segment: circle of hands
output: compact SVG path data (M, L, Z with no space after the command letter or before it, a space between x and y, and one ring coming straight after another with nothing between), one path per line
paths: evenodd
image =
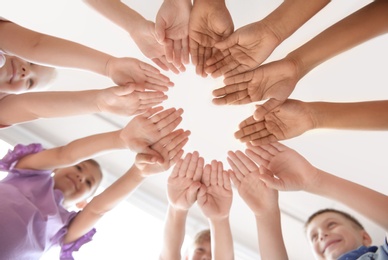
M300 135L314 124L302 102L288 99L301 77L296 61L287 58L263 64L281 41L274 31L264 22L260 21L249 24L235 30L232 18L225 4L214 1L196 1L193 5L186 1L164 1L156 16L155 23L148 21L141 25L142 29L133 38L143 54L164 70L169 70L177 74L186 71L185 65L192 61L197 75L204 77L210 75L214 78L223 76L225 86L214 90L212 102L216 105L241 105L266 100L263 104L257 105L254 114L239 124L239 128L234 137L247 144L246 153L229 151L227 160L232 169L225 171L222 162L213 160L207 165L197 151L186 154L184 158L182 149L187 142L191 131L175 130L181 121L183 110L172 108L162 111L162 107L152 107L167 98L162 92L167 90L168 80L157 74L155 70L143 64L143 70L150 73L145 79L133 80L137 83L146 82L142 85L130 84L128 91L138 99L137 110L131 108L134 114L139 114L123 129L121 136L131 150L138 152L135 163L145 176L164 171L175 165L168 180L168 198L171 206L178 210L186 211L196 202L208 219L222 219L228 216L232 201L231 181L235 185L240 195L257 214L264 209L276 209L278 196L277 190L299 189L306 184L294 173L293 179L285 175L285 179L279 179L287 162L286 157L294 157L301 160L293 150L276 142ZM147 93L146 89L156 90Z

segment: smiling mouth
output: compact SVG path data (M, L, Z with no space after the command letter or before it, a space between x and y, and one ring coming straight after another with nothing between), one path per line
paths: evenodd
M76 183L72 178L68 177L67 177L73 185L76 190L77 190L77 186Z
M326 250L333 245L341 241L339 240L336 240L332 241L325 245L324 249L323 249L322 253L325 253Z

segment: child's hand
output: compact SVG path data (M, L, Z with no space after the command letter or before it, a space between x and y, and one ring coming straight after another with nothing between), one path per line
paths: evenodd
M315 124L313 115L310 112L305 102L288 99L276 109L256 121L252 116L241 122L239 126L240 130L235 133L236 138L243 142L250 142L255 146L292 138L300 135L309 130L313 129Z
M159 72L159 70L149 64L143 62L137 59L131 58L117 58L113 57L108 60L106 67L106 75L112 79L116 84L122 86L127 85L131 83L136 83L141 86L138 90L143 90L145 89L161 91L167 91L169 86L170 87L174 85L169 79L169 78Z
M188 41L189 19L192 6L191 1L184 0L184 1L168 1L163 1L163 2L157 14L155 21L155 31L158 41L164 45L167 61L171 62L182 71L186 71L184 64L189 64L189 48Z
M183 210L188 210L195 202L197 198L197 194L201 186L201 182L200 182L204 165L204 159L199 156L198 152L193 152L193 154L187 153L184 159L180 159L175 166L171 174L168 179L167 188L168 197L170 205L175 208Z
M195 1L190 15L189 26L189 45L192 62L196 67L196 73L205 78L207 75L204 69L205 63L212 55L214 45L218 42L224 39L233 33L234 29L233 21L229 11L225 4L218 4L213 1L204 0L202 1Z
M126 127L121 130L120 137L129 149L135 152L140 153L149 154L157 157L160 162L163 162L163 158L155 151L148 146L150 146L173 131L179 124L182 120L182 116L183 110L181 109L170 108L159 113L157 113L163 109L162 107L156 107L150 109L146 112L135 117L128 123Z
M295 151L286 146L276 142L270 144L259 146L253 146L248 143L246 153L251 159L260 165L260 178L268 187L283 191L292 191L301 190L308 191L312 187L319 185L319 170L313 166L303 157Z
M239 105L269 99L262 106L258 107L254 114L254 119L259 119L264 117L268 113L283 103L287 99L294 89L296 84L299 80L295 63L289 60L281 60L265 64L253 70L225 78L224 82L226 86L213 91L214 98L213 103L217 105Z
M228 152L228 161L233 171L229 170L231 179L235 185L241 197L255 214L257 216L278 210L278 194L277 190L268 188L260 178L261 174L259 171L259 167L243 153L241 151L231 152Z
M207 164L204 169L202 177L202 181L203 185L201 187L197 197L197 202L202 211L204 215L210 219L217 220L228 218L232 202L232 190L229 175L229 173L223 170L223 164L214 160L211 163L211 165Z
M137 154L135 161L135 164L138 169L141 170L143 176L148 176L152 174L163 172L167 170L179 160L183 154L183 149L184 145L188 142L188 136L190 135L190 131L183 131L182 129L178 129L161 139L157 142L151 146L151 148L161 154L163 158L163 163L160 163L155 160L155 157L151 156L148 154Z
M159 91L147 91L141 92L137 91L133 91L133 86L115 86L105 89L99 90L97 97L97 106L101 112L107 112L125 116L131 116L143 113L148 109L163 102L167 97L163 92Z
M262 22L256 22L244 26L238 29L227 38L221 42L215 43L215 48L220 49L213 57L206 61L207 66L205 70L207 73L211 73L212 77L218 77L224 75L226 78L243 72L257 68L261 63L265 61L275 48L279 45L280 41L277 35L275 35L274 31L269 28L268 25Z
M146 57L150 59L161 68L166 71L170 70L176 74L180 73L179 72L178 68L171 63L167 61L165 53L164 46L157 41L155 34L155 23L148 20L143 19L136 24L136 30L131 31L131 37L142 52Z

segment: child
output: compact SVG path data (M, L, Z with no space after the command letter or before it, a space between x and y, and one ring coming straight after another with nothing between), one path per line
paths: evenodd
M386 100L345 103L323 102L305 102L298 100L288 99L275 110L270 112L261 120L257 121L252 116L242 122L239 126L240 130L235 133L235 137L243 142L250 142L254 145L259 145L289 139L300 135L307 131L314 129L325 128L361 130L388 130L388 114L384 112L388 110L388 101Z
M146 19L134 10L130 8L127 4L119 0L107 0L103 1L89 0L84 0L85 3L117 25L128 33L145 56L149 58L161 68L165 70L170 70L175 73L178 74L180 70L185 71L184 65L180 62L175 66L169 56L170 52L167 51L167 46L165 51L163 45L159 43L164 41L155 39L158 35L156 25L158 24ZM185 57L188 64L188 41L186 40L186 50L187 53ZM183 47L185 45L183 42L182 45L183 53L185 53ZM174 18L176 18L176 11L174 14ZM189 14L185 18L189 19Z
M282 144L277 142L256 147L249 144L247 153L254 161L260 165L260 179L264 182L267 187L283 191L292 191L301 190L337 201L353 209L371 220L380 226L386 231L388 230L388 211L386 206L388 202L387 196L368 188L328 173L313 166L308 161L295 151ZM366 250L361 249L357 251L358 247L368 246L372 243L369 236L361 227L355 228L353 223L336 212L326 212L312 217L310 222L307 223L307 235L315 255L317 259L337 259L345 254L355 255L357 256L349 259L388 259L388 245L386 239L382 242L382 246L369 248ZM284 250L282 247L283 243L279 241L272 241L278 245L275 249Z
M253 70L225 78L224 82L226 86L213 91L214 98L213 102L218 105L232 104L237 105L249 103L269 99L264 104L257 107L254 116L254 120L260 120L269 112L273 110L283 103L291 94L299 80L314 68L326 60L334 56L366 41L385 33L388 31L388 15L387 17L388 3L386 0L376 0L350 15L327 29L297 49L288 54L285 58L277 61L267 63Z
M203 257L208 260L212 258L221 260L234 259L233 241L229 221L229 213L232 201L232 192L228 175L223 169L222 163L214 160L209 164L204 167L204 160L197 152L186 154L185 158L178 161L171 174L168 180L167 190L169 203L164 231L163 247L160 255L160 259L181 259L181 248L184 240L186 219L190 208L197 201L199 206L204 214L208 218L210 226L212 245L210 245L210 237L193 244L194 246L190 248L186 259L194 260Z
M180 129L173 131L176 127L180 117L179 113L158 112L154 109L136 117L130 121L126 127L121 130L94 135L76 140L64 146L44 150L40 144L18 145L3 158L0 162L1 169L9 172L8 176L0 182L2 198L0 205L2 216L0 225L1 229L0 243L1 259L37 259L52 246L61 245L61 259L72 259L71 254L86 242L90 241L95 231L93 227L100 218L128 196L143 180L146 176L166 170L174 164L183 154L182 148L188 140L189 132ZM90 203L85 206L85 200L95 192L101 180L101 170L95 161L87 158L109 151L128 148L138 153L134 165L121 177L101 194L92 199ZM67 207L74 205L84 209L78 213L66 211Z
M118 85L126 85L130 83L137 83L141 85L138 90L150 89L152 90L167 91L169 87L173 85L166 76L160 74L159 70L148 64L133 58L117 58L105 53L90 48L81 44L52 36L36 32L20 26L12 22L8 21L0 20L0 50L10 55L14 55L33 63L58 67L71 68L89 71L105 76L109 77Z

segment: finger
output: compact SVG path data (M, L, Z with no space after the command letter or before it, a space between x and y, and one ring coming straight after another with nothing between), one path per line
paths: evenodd
M223 185L223 167L222 162L218 162L217 165L217 185L222 187Z
M182 51L181 55L182 53L181 59L183 64L188 64L190 63L189 56L189 41L188 37L186 37L182 39Z
M182 164L180 168L179 175L181 177L185 177L187 173L188 168L191 161L192 154L191 153L187 153L184 159L183 160Z
M252 134L263 130L266 129L264 121L255 121L251 124L248 125L244 120L244 127L241 127L242 123L240 123L240 129L235 133L235 137L238 139L240 139L244 137Z
M254 149L250 148L245 151L248 156L255 162L261 166L267 167L272 156L266 151L260 147L254 147Z
M285 102L285 100L279 100L272 98L271 98L263 104L256 107L256 111L255 111L253 116L255 120L260 120L258 119L264 118L265 115L273 110Z
M257 171L259 168L251 159L242 152L237 150L236 155L244 166L244 167L246 170L246 174L251 173L249 172Z
M249 117L240 123L239 126L240 129L247 126L251 125L257 122L257 121L261 121L263 119L259 120L255 120L253 116L251 116Z
M136 156L136 161L140 163L147 164L152 164L156 163L157 160L153 155L149 154L138 153Z
M234 174L235 177L240 181L244 178L244 174L243 173L240 169L239 166L239 164L241 168L241 164L240 160L235 153L236 152L229 151L227 160L229 164L233 170Z
M152 148L157 151L161 151L167 144L171 142L172 139L179 135L183 133L185 131L182 129L178 129L170 133L152 145Z
M237 84L239 83L248 82L252 80L254 74L253 71L249 71L242 73L229 77L225 77L224 82L225 85Z
M171 63L174 63L174 41L172 39L166 38L164 42L164 46L166 58L167 61Z
M158 91L146 91L142 92L138 92L136 93L140 100L144 101L145 100L151 100L161 98L165 98L167 97L164 92Z
M284 187L282 180L279 179L274 177L272 173L266 168L265 167L261 167L260 169L261 174L259 176L260 180L263 181L268 188L279 190L283 190L283 185Z
M179 68L183 66L184 67L181 61L181 57L182 45L181 40L174 40L173 43L173 55L174 53L173 60L173 64L177 67Z
M271 134L265 137L261 137L260 139L255 139L249 142L254 146L259 146L261 145L273 143L279 141L274 135Z
M150 83L148 82L144 82L146 83L142 84L143 89L152 90L161 91L165 92L169 90L168 86L164 85Z
M286 147L288 146L282 144L278 142L272 142L274 143L270 143L280 152L284 151L290 148Z
M202 184L198 192L197 197L197 201L199 205L200 206L206 203L207 197L206 199L207 187L205 184Z
M118 86L112 87L113 89L114 94L118 96L125 96L138 91L135 90L136 88L135 84L128 84L130 85L122 86ZM142 93L141 91L140 93Z
M222 97L212 99L212 103L216 105L237 105L246 104L251 102L250 97L249 99L247 90L243 90L234 93L228 94Z
M212 168L211 165L207 164L206 164L204 168L204 170L202 176L201 182L207 187L210 186L210 176Z
M194 175L196 169L199 156L198 152L194 151L188 165L186 177L192 179Z
M241 138L242 143L243 142L246 142L262 140L264 138L268 137L271 133L267 132L269 131L265 129L260 131L259 131L249 135L247 135Z
M159 58L160 62L162 62L164 65L165 66L175 74L179 74L179 71L177 67L175 67L173 63L168 62L165 56L163 56Z
M152 58L151 60L162 69L166 71L170 70L169 69L167 65L166 67L166 64L162 62L159 58Z
M223 185L226 190L231 190L231 183L229 171L223 171L222 175L223 179Z
M166 109L159 113L156 113L151 116L153 117L150 117L151 122L155 124L156 124L172 115L176 114L175 115L175 117L179 117L182 112L183 114L183 111L179 111L177 114L177 109L173 107L172 108Z
M164 42L165 37L165 33L166 23L164 19L157 15L156 19L155 20L155 32L156 40L161 44L165 43Z
M223 60L226 56L230 55L229 49L224 51L219 51L215 52L215 54L207 60L206 59L206 63L205 63L207 68L211 67L213 64L215 67L215 69L218 69L219 67L215 65L219 64L219 62Z
M164 158L163 157L158 151L154 150L149 147L147 147L140 153L144 154L148 154L152 156L152 161L156 161L160 163L163 163L164 162Z
M199 181L201 180L204 166L204 159L203 157L199 157L197 164L197 165L193 178L194 181Z
M198 49L198 54L196 68L196 74L202 77L203 77L204 71L204 63L205 47L201 46L199 46Z
M160 131L161 135L163 136L170 132L178 126L182 120L181 114L182 116L183 111L182 109L178 109L177 111L164 119L160 120L157 124L156 122L157 127Z
M232 170L228 170L228 175L229 173L230 178L233 183L237 188L238 189L241 183L239 179L235 176L235 174Z
M144 112L141 116L145 118L149 118L153 115L162 110L163 110L163 107L161 106L157 106L159 107L155 107L148 109L145 113Z
M238 171L244 176L249 173L249 169L248 168L245 164L245 161L242 160L245 159L242 152L241 151L237 151L229 157L233 160L233 162L235 167L237 167L237 169L232 168L236 171L234 172Z
M218 168L218 162L216 160L212 160L211 162L211 166L210 181L210 185L214 186L217 185L217 180L218 180L217 176Z
M168 151L169 157L169 158L173 158L181 151L184 146L188 141L189 131L185 131L185 132L181 134L176 137L168 144L167 143L166 150Z
M199 54L198 55L199 44L195 41L190 38L189 39L189 45L191 60L193 65L196 66L198 64L198 60Z
M189 187L187 191L187 197L188 201L196 202L194 201L197 200L197 196L200 188L201 187L201 183L199 182L193 182Z
M241 91L246 90L248 89L248 85L247 83L244 83L240 84L235 84L227 85L221 88L216 89L212 91L212 95L216 97L220 97L229 94L237 93Z
M178 161L174 167L169 177L170 178L174 178L178 177L180 172L182 171L180 170L183 163L183 160L181 159L179 160Z

